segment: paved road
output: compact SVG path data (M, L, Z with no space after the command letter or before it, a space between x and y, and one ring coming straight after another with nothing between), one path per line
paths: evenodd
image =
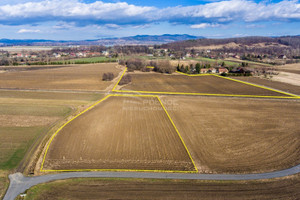
M163 179L178 179L201 180L244 180L267 179L283 177L295 174L300 173L300 164L288 169L272 172L256 174L195 174L173 173L155 173L133 172L74 172L55 174L41 176L31 177L24 177L21 173L17 173L9 175L10 185L6 194L3 200L12 200L16 198L19 194L23 193L28 189L35 185L51 181L63 179L76 178L89 178L93 177L104 178L140 178Z

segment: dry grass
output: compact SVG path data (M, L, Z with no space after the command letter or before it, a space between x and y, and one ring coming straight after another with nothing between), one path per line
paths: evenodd
M49 100L70 100L75 101L73 100L84 101L94 101L98 99L100 99L103 94L95 93L86 93L80 92L82 93L76 92L54 92L28 91L18 91L1 90L1 98L21 99L33 99L44 100L42 99Z
M116 68L116 64L110 64L106 63L104 64L95 64L81 65L70 67L66 67L50 69L45 69L26 71L0 73L0 88L7 88L30 89L39 89L62 90L104 90L113 83L109 81L102 81L102 77L103 73L108 72L112 72L116 77L121 70Z
M193 170L193 166L189 157L175 130L161 106L156 98L148 97L110 97L99 104L93 109L75 119L61 130L56 136L51 144L45 160L44 169L58 169L62 170L67 169L129 169L152 170Z
M37 116L15 115L0 115L0 126L5 127L23 127L42 126L46 126L52 124L62 118L58 117L54 117L42 116Z
M183 138L197 166L199 171L205 172L224 173L246 173L270 171L284 169L296 165L300 163L300 127L298 122L300 121L300 101L290 101L247 99L210 98L200 97L164 97L161 99L168 103L167 109Z
M7 186L8 188L9 181L7 176L8 176L7 172L5 171L0 170L0 199L2 199L6 190Z
M227 94L250 95L277 96L286 96L286 95L268 90L251 86L222 78L213 76L209 76L191 77L183 75L174 75L152 74L132 74L132 83L122 88L122 90L144 91L167 92L197 93L218 94Z

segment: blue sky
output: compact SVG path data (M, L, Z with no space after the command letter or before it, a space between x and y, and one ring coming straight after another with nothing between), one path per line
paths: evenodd
M105 0L101 1L91 0L0 0L0 38L19 39L42 39L65 40L79 40L129 36L145 34L151 35L170 34L188 34L213 38L239 37L256 35L265 36L300 35L300 4L298 0L292 0L274 1L270 0L262 1L240 0L209 0L205 1L195 0L176 0L170 1L164 0L149 0L145 1L129 0Z

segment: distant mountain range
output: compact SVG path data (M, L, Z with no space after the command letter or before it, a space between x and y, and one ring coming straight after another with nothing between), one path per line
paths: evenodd
M200 39L205 37L201 37L184 34L165 34L163 35L138 35L130 37L115 38L111 38L94 40L71 41L61 40L55 41L57 40L51 40L31 39L27 40L11 39L0 39L0 46L12 46L16 45L33 46L54 46L77 45L103 45L107 46L120 45L147 45L162 44L179 41Z

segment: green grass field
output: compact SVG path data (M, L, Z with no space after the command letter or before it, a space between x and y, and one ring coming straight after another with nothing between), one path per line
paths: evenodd
M187 60L193 60L202 62L206 62L210 64L216 64L217 61L220 66L223 62L224 62L226 66L237 67L239 66L239 63L230 61L223 60L219 60L208 58L202 57L199 57L195 58L187 58Z
M23 158L26 152L30 147L36 139L39 136L43 133L45 133L46 127L0 127L0 169L3 170L10 170L15 168L20 162Z
M58 120L62 120L81 107L91 103L101 98L103 94L83 93L63 93L33 92L11 91L1 91L0 106L0 118L4 116L16 116L5 120L19 120L20 115L21 116L37 118L44 117L48 117L55 120L54 123ZM38 126L30 126L32 125L24 126L24 122L12 122L18 125L8 127L0 123L0 170L10 170L15 168L23 158L25 154L37 138L43 134L46 134L53 122L51 124ZM51 98L50 100L46 98Z
M115 58L99 57L93 57L89 58L83 58L77 59L67 60L73 62L76 64L81 64L94 63L109 62L115 62L118 60Z

